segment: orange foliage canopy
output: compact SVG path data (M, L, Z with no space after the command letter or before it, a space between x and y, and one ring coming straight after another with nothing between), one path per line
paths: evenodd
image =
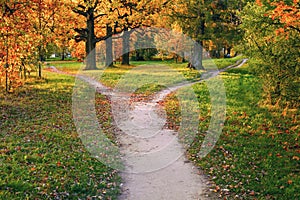
M284 26L284 27L277 30L277 34L282 34L286 32L288 32L289 29L295 30L300 33L300 4L299 0L294 0L292 4L290 5L285 4L283 1L277 2L272 3L273 6L276 6L274 10L272 12L271 16L273 20L279 20Z
M59 44L61 46L67 46L70 38L73 33L71 28L77 20L72 20L71 12L68 10L70 5L67 1L51 0L33 0L29 1L25 0L13 0L11 1L1 1L0 4L0 66L0 87L7 87L6 90L12 90L21 85L24 81L22 78L26 77L26 73L34 69L45 53L46 45L49 43Z

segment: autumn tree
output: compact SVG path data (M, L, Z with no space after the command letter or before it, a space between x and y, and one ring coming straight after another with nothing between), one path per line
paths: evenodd
M74 39L78 42L84 41L85 43L86 56L88 56L86 62L86 69L88 70L97 69L96 64L96 44L101 41L105 40L111 37L113 33L112 28L108 23L103 22L99 22L100 19L108 15L110 8L110 2L106 2L97 0L86 0L82 1L79 1L78 5L73 9L74 12L81 16L85 19L86 25L84 28L77 28L74 30L78 33ZM106 29L106 34L101 30L96 32L101 34L95 34L95 26L101 26L96 28L101 29ZM109 46L108 48L112 49Z
M249 3L243 12L242 23L242 27L244 30L244 52L255 61L255 70L262 78L264 85L264 95L267 101L267 103L280 106L288 106L292 107L299 106L299 98L300 70L299 63L300 53L299 49L300 39L299 29L300 29L299 17L300 13L299 0L295 0L293 1L268 3L268 2L257 1L257 3Z
M5 86L7 92L14 88L22 84L20 77L21 70L26 71L25 61L32 56L34 52L33 47L33 38L29 37L26 33L27 29L30 25L30 21L26 12L28 8L28 1L5 1L0 3L1 8L0 29L0 35L2 39L0 41L0 80L1 84Z
M131 33L137 28L144 27L149 27L155 24L155 18L156 14L160 13L164 9L166 9L166 7L169 2L168 0L161 1L155 0L154 1L144 0L139 1L135 0L127 1L121 0L117 0L118 6L113 9L117 15L116 27L122 34L122 47L123 51L122 58L122 65L129 65L129 58L130 46L129 42Z
M170 13L171 21L178 23L182 29L183 33L188 35L196 41L195 45L192 49L193 57L190 64L193 68L202 69L203 49L208 41L210 41L217 46L217 52L224 48L224 54L230 54L232 47L240 41L242 32L239 28L241 21L238 13L243 9L246 1L220 0L192 0L188 1L184 0L177 0L172 7L173 12ZM219 53L214 53L219 56Z
M228 1L220 0L216 0L211 2L209 6L210 13L209 18L210 16L210 21L209 26L207 26L208 31L211 37L210 38L211 42L216 46L215 50L211 52L214 57L220 57L220 51L223 50L224 57L231 54L231 49L240 42L242 36L242 32L239 27L241 23L241 19L239 13L245 5L245 1L238 1L226 0Z
M39 77L42 77L41 68L41 62L45 60L46 46L50 43L55 43L60 44L66 37L67 33L70 29L67 24L70 19L66 7L68 1L48 0L34 0L30 1L22 0L14 1L1 1L0 36L4 39L0 41L0 78L2 83L5 82L7 91L23 83L22 79L26 79L27 75L36 67Z
M71 46L71 40L73 40L75 34L74 27L81 23L80 22L78 18L74 12L71 12L72 8L72 6L71 1L65 0L66 1L62 1L59 10L55 13L55 17L53 23L53 25L55 28L53 32L54 36L54 39L53 44L57 46L61 53L61 59L63 60L65 59L65 55L67 50L70 50Z
M51 0L53 1L45 0L32 0L30 3L30 7L28 8L28 12L30 19L31 25L30 23L29 29L32 35L35 39L35 42L38 60L38 75L41 79L42 75L42 71L41 66L43 61L45 61L46 47L48 43L53 42L54 38L55 26L55 20L60 17L60 9L64 6L62 2L58 0Z
M192 51L193 51L193 55L190 64L190 66L196 69L204 69L202 62L203 58L203 52L204 40L210 39L210 35L208 34L207 29L210 18L210 6L213 1L193 0L188 1L182 0L178 0L173 6L173 11L172 15L173 19L177 21L181 27L183 31L183 33L188 35L196 41Z

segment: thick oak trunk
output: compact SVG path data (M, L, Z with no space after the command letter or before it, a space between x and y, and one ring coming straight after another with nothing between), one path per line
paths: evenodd
M194 44L193 51L193 55L191 60L189 64L188 65L189 68L197 69L198 70L202 70L204 69L203 64L203 44L204 44L203 40L196 40L196 43ZM198 31L198 35L195 37L199 37L199 35L203 36L205 33L205 20L201 20L200 25Z
M96 54L95 49L96 45L94 27L94 10L90 8L88 11L87 22L87 30L86 49L86 65L85 69L88 70L93 70L97 69L96 64Z
M193 51L193 55L191 60L188 66L190 68L196 69L199 70L205 69L204 68L202 64L203 58L203 42L202 40L200 41L196 41L195 45L194 43Z
M114 65L113 60L113 52L112 37L111 37L113 33L113 30L111 26L107 25L106 26L106 35L109 37L105 40L106 50L105 65L106 67L110 67Z
M128 28L125 28L124 33L122 40L122 65L129 65L130 63L130 52L129 54L130 48L130 32L128 32Z
M113 52L112 37L111 37L113 33L113 30L111 26L107 25L106 28L107 33L106 33L108 37L105 42L106 42L106 54L105 65L106 67L113 66Z

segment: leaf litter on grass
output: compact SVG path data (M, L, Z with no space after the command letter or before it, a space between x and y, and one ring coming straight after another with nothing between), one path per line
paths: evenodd
M227 92L227 117L223 132L217 144L211 153L206 157L202 159L198 158L198 153L209 123L210 111L210 100L207 96L207 89L204 84L200 83L193 86L198 96L201 107L200 115L199 132L191 147L187 149L188 158L207 172L216 185L211 189L225 199L298 199L299 195L298 191L300 187L299 166L299 121L299 111L290 111L290 114L282 115L283 111L279 109L270 109L260 104L261 86L259 80L252 74L247 72L247 68L232 70L223 74L223 78ZM178 124L178 109L176 104L176 100L171 94L164 103L168 114L169 124Z
M78 138L73 122L71 108L71 102L72 88L74 83L72 77L45 72L47 78L47 82L39 82L37 85L33 84L26 86L17 93L9 95L1 100L1 110L4 111L0 120L1 130L0 150L1 156L0 191L0 198L19 199L29 198L30 199L79 199L91 198L110 199L116 199L119 193L119 185L120 179L117 172L107 167L90 156ZM102 119L107 120L108 116ZM109 130L109 123L106 128ZM107 134L112 134L108 130Z

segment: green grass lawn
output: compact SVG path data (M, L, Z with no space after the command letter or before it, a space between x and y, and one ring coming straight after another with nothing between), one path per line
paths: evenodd
M44 67L53 66L54 66L60 70L70 73L75 74L79 71L78 70L82 68L83 67L83 63L82 62L72 61L48 61Z
M147 65L163 65L171 68L176 70L184 76L188 80L192 80L199 79L201 75L201 71L193 70L187 68L187 63L176 63L173 61L132 61L130 66L124 66L117 64L113 67L104 68L103 66L98 66L99 70L78 71L83 69L83 63L78 62L74 61L51 61L46 64L49 66L54 66L60 70L74 74L78 73L76 72L82 73L95 78L101 81L105 85L109 87L114 87L118 82L121 77L127 72L132 69L136 66ZM233 58L213 59L203 60L203 64L206 69L217 68L221 69L233 64L242 59L242 56L238 56ZM167 77L168 73L163 76Z
M219 193L226 199L300 199L300 178L299 174L300 164L299 158L300 154L299 138L300 134L300 115L299 110L281 110L277 108L268 107L261 105L261 100L262 86L257 77L250 73L248 67L244 67L240 69L233 69L227 72L222 75L226 89L227 102L227 116L222 135L213 150L205 158L200 159L197 154L199 151L211 118L210 111L211 107L208 89L204 83L196 84L194 89L199 98L200 106L200 118L199 133L190 147L187 152L189 159L202 168L216 184L213 190ZM179 104L175 96L170 95L165 103L166 108L168 115L169 126L176 129L180 124L180 110L176 108ZM189 132L180 132L181 138L186 138Z
M117 172L109 168L90 156L78 137L72 118L71 101L74 78L43 71L46 79L26 84L18 93L1 96L0 143L1 165L0 180L0 199L74 199L98 196L101 199L115 199L119 193L120 178ZM211 109L209 91L204 83L194 84L194 89L200 103L199 132L188 151L188 158L205 171L215 183L213 190L228 199L299 199L300 182L299 171L300 165L299 156L300 116L299 110L281 110L277 108L268 107L261 105L261 98L262 86L259 80L247 67L233 69L222 74L226 92L227 114L223 132L215 147L205 158L201 159L196 155L199 151L211 118L210 113ZM136 79L140 75L133 70L134 66L117 66L105 70L85 71L81 73L94 77L110 87L116 86L125 74L130 71ZM101 95L96 95L96 108L99 121L108 137L114 142L113 126L108 122L112 121L109 100ZM168 123L171 128L178 129L180 122L180 106L175 96L170 95L164 104L168 114ZM199 75L198 71L186 69L186 64L177 64L165 62L145 62L133 64L164 64L170 66L178 71L187 79L192 80L198 79ZM73 62L55 63L58 68L75 74L82 64ZM146 84L138 88L138 93L149 94L161 89L164 85ZM218 67L222 68L235 63L237 58L218 60ZM188 131L179 129L181 139L187 138ZM174 74L169 77L171 83L181 81L173 78ZM160 76L167 76L170 72L164 72ZM138 80L132 80L129 85L133 84Z
M30 83L21 88L18 93L12 94L6 96L0 95L0 102L1 113L0 124L0 193L0 199L85 199L89 197L96 199L115 199L119 193L119 185L120 179L117 172L109 168L90 156L78 137L72 118L72 104L71 99L74 82L74 78L67 76L46 72L42 72L47 79ZM97 109L99 122L108 121L110 108L108 106ZM102 95L97 95L97 102L106 104L107 100ZM113 133L106 131L112 139ZM109 123L105 126L109 130ZM103 111L108 115L102 115Z

